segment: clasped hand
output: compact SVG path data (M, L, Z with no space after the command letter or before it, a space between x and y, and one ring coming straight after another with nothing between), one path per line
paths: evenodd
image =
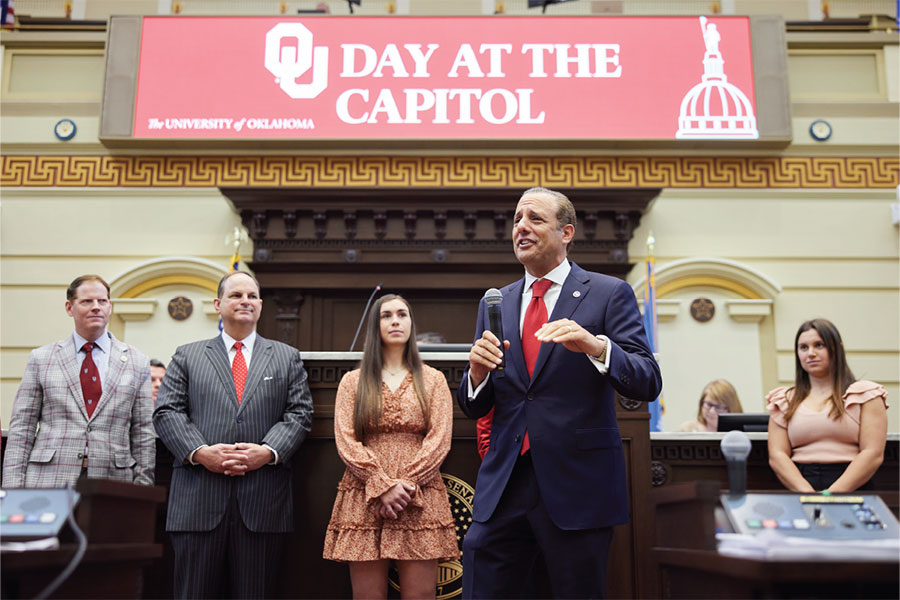
M250 471L256 470L272 461L274 457L270 450L258 444L242 442L234 444L218 444L202 447L195 452L193 461L200 464L210 471L230 476L241 476Z
M385 519L397 519L399 515L411 500L415 492L415 486L407 482L401 482L394 485L380 496L380 505L377 510L379 516Z

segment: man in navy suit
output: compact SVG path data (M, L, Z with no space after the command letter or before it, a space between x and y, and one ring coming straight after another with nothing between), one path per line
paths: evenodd
M632 288L623 280L587 271L567 260L567 250L575 234L575 209L562 193L534 187L523 194L516 208L512 236L515 255L525 268L525 277L503 288L501 306L504 338L502 344L488 329L485 303L480 306L469 366L458 393L459 404L468 417L479 418L494 409L490 446L477 477L473 521L463 545L463 598L512 598L524 595L521 586L540 549L543 553L555 598L599 598L605 595L607 558L613 527L629 519L624 455L616 418L614 391L634 400L653 401L663 387L659 368L649 348ZM504 370L496 371L503 357Z

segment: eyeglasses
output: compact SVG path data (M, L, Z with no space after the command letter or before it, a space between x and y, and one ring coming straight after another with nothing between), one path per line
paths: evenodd
M711 403L703 400L702 404L720 414L724 414L729 412L729 408L727 406Z

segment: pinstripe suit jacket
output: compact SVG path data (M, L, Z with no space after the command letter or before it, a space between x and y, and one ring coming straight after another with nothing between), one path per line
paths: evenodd
M312 400L299 351L287 345L257 336L241 402L237 401L229 358L221 336L179 347L169 365L158 394L158 403L153 416L157 433L176 458L170 490L166 527L168 531L211 531L221 520L233 493L245 525L254 532L284 532L292 530L291 458L311 428ZM211 472L201 465L190 465L188 456L199 446L238 442L263 443L277 450L279 464L264 466L243 476L228 476Z
M88 476L152 485L154 480L155 458L155 441L151 421L153 407L148 358L136 349L118 340L110 334L111 340L108 372L102 386L102 395L92 416L88 420L79 376L80 360L74 349L73 336L34 350L31 354L14 402L3 469L3 487L59 487L76 481L82 469L82 456L86 449L89 457Z

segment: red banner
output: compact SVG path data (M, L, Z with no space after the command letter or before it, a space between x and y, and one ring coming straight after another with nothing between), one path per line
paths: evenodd
M758 139L749 19L745 17L530 17L397 18L359 17L276 18L264 17L144 17L133 133L135 138L240 139Z

